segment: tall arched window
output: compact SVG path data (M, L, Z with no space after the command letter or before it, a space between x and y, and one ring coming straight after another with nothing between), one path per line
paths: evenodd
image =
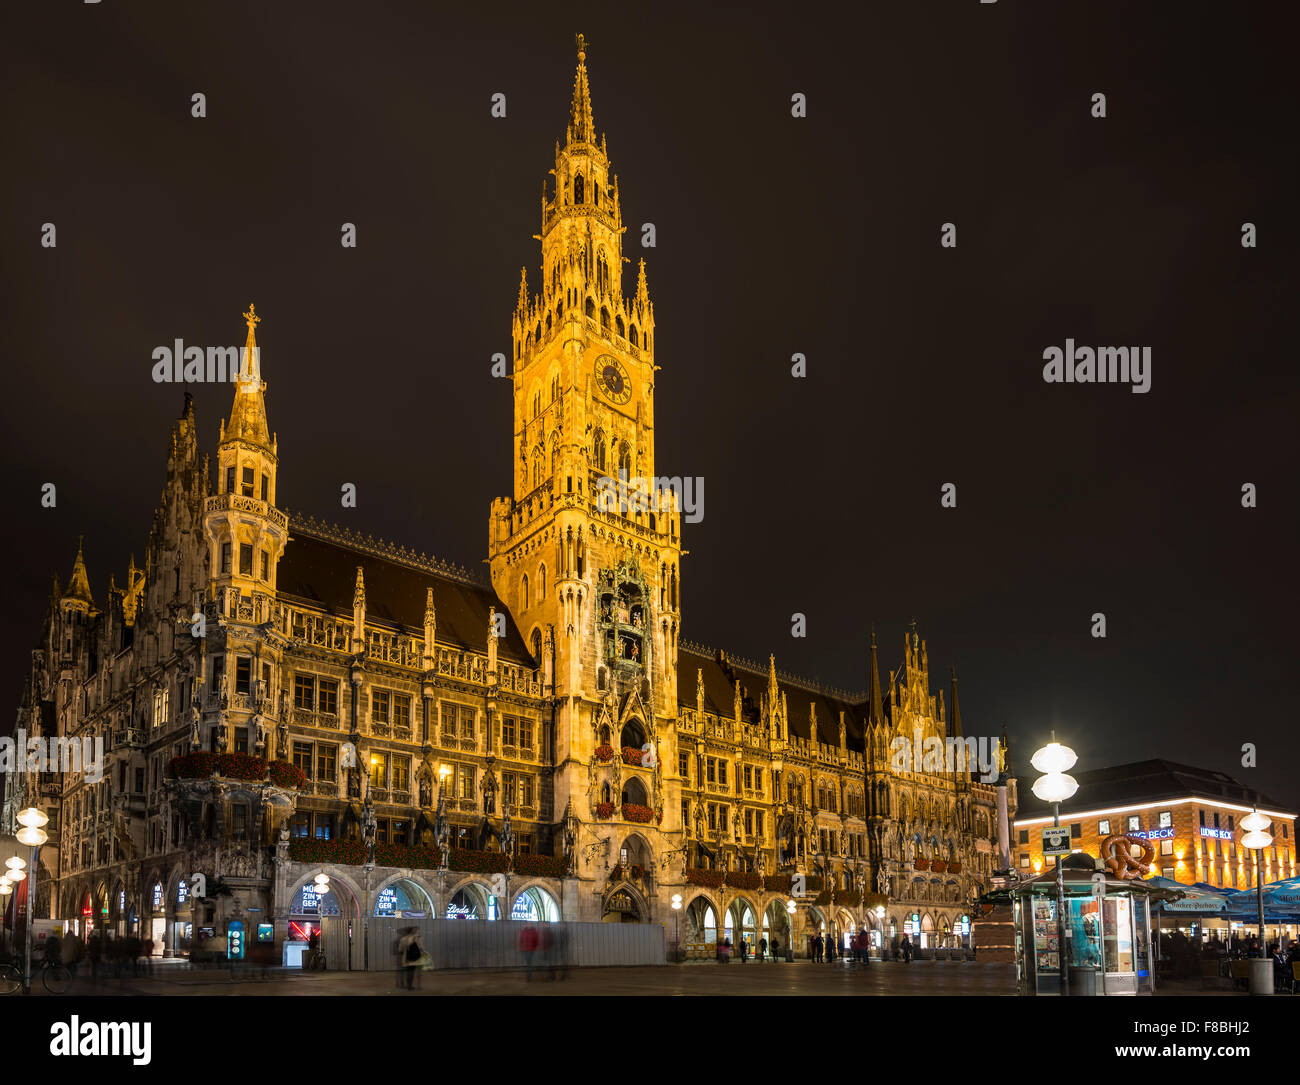
M531 642L534 659L540 667L542 660L542 636L539 629L534 629L532 635Z
M602 430L597 429L594 440L594 457L596 470L603 472L606 470L606 464L607 460L606 453L605 438Z
M544 564L539 567L537 586L537 599L539 603L544 600L546 596L546 568Z
M618 467L620 475L625 478L632 478L632 459L630 447L627 442L622 442L619 447L618 463Z
M522 609L526 610L529 606L529 580L526 574L521 578L521 591Z
M575 204L583 204L585 201L585 191L584 178L580 172L575 176L574 183L574 200Z

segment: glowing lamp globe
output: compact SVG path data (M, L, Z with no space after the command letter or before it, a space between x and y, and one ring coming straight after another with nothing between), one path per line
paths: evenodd
M43 829L36 827L24 827L15 834L18 841L23 844L30 847L37 847L45 844L48 840L48 835Z
M674 910L680 910L682 907L682 898L681 894L673 894L671 901L671 905Z
M11 871L24 869L27 861L17 856L13 856L5 860L5 867Z
M1244 829L1250 832L1267 830L1271 824L1271 819L1261 814L1257 811L1252 811L1252 813L1241 819L1239 825Z
M313 880L319 886L323 886L328 884L330 880L327 874L322 873L315 876Z
M1077 756L1074 751L1060 743L1053 741L1036 751L1031 760L1031 764L1038 772L1048 774L1061 774L1074 766L1077 761Z
M792 916L796 910L796 906L793 900L787 902L786 910Z
M7 877L0 877L0 896L5 896L11 894L13 891L12 885Z
M14 883L22 881L27 876L24 870L17 868L13 868L8 871L7 878Z
M48 816L38 808L30 807L16 813L16 819L19 824L25 827L42 828L50 822Z
M1033 794L1044 802L1053 804L1066 801L1075 794L1078 788L1078 782L1071 776L1062 772L1051 772L1035 781L1032 787Z
M1260 830L1255 830L1246 833L1242 838L1241 843L1242 847L1252 850L1260 850L1269 847L1273 842L1273 837L1269 834Z

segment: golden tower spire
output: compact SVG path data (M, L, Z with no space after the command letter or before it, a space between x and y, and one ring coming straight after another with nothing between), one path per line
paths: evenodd
M595 140L594 126L587 72L585 62L587 42L583 34L577 34L575 41L578 53L578 64L571 107L571 118L567 133L568 143L576 142L594 144Z
M235 397L229 422L223 433L223 439L240 439L258 444L274 452L263 395L266 386L261 376L260 353L256 343L255 328L263 319L256 314L254 306L251 302L248 311L242 314L247 326L247 337L237 376Z

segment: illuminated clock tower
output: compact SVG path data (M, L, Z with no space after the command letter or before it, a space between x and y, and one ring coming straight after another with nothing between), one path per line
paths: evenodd
M513 321L513 496L492 502L489 550L492 584L539 660L546 692L555 698L555 811L606 833L613 849L632 824L655 852L670 845L662 834L680 829L680 797L671 731L676 717L676 658L680 613L680 515L676 501L656 489L654 437L654 318L642 260L633 295L623 293L623 225L617 179L612 175L604 138L596 138L585 60L587 43L579 35L577 72L564 145L556 144L555 163L542 192L541 283L531 294L526 270L522 275ZM659 750L659 765L628 765L620 755L624 747L648 745ZM580 876L596 878L605 861L598 855L581 859Z

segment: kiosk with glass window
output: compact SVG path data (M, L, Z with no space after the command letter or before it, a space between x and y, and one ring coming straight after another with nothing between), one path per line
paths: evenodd
M1150 957L1151 936L1150 903L1152 888L1140 881L1119 879L1096 869L1096 860L1080 852L1062 859L1065 908L1065 946L1060 945L1057 878L1054 868L1011 889L1014 912L1018 987L1023 995L1060 995L1062 965L1068 969L1069 994L1130 995L1154 993L1154 977Z

